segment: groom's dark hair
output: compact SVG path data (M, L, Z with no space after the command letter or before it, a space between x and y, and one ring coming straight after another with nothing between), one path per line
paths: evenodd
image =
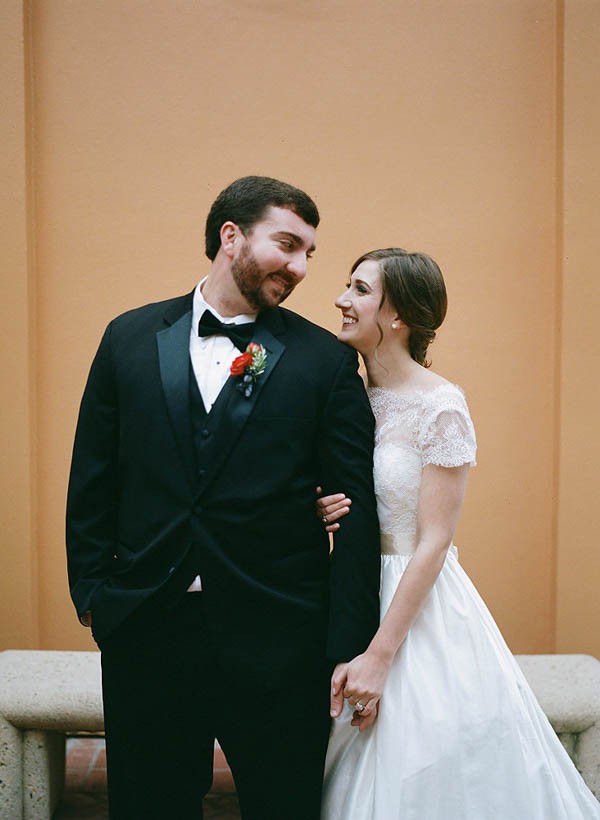
M319 224L320 218L316 204L304 191L276 179L262 176L246 176L233 182L218 195L211 208L207 218L205 232L205 249L207 257L213 262L221 246L220 229L225 222L230 221L236 224L245 234L260 220L269 206L289 208L308 224L316 228Z

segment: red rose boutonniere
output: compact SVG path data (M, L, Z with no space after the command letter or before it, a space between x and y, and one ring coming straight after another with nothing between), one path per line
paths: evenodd
M267 358L266 350L262 345L251 342L247 347L245 352L236 358L233 362L230 369L230 375L236 377L242 377L241 381L236 385L237 389L247 398L251 396L255 384L258 378L264 371L266 366Z

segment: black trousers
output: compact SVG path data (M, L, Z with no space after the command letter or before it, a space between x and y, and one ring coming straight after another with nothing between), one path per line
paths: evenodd
M325 667L300 685L292 679L283 689L273 692L249 691L242 680L231 680L218 664L218 655L203 616L203 593L186 593L173 607L142 606L118 631L101 643L110 820L189 820L203 818L202 801L212 782L214 738L218 738L234 775L243 820L319 820L323 768L329 729L329 676Z

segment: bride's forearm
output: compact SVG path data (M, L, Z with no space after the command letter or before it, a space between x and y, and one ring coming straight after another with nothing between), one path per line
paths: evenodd
M443 566L450 541L442 545L438 544L420 544L405 571L394 594L392 601L378 630L367 649L367 654L373 655L385 662L390 663L402 643L424 604Z
M422 538L415 552L401 578L390 605L380 626L366 651L352 660L347 666L347 677L343 695L353 705L360 703L367 707L363 714L369 714L382 695L395 655L427 598L442 568L451 536L438 530L435 534L430 531L427 538Z
M443 566L457 524L465 493L469 466L465 464L455 468L447 468L431 465L425 467L420 488L417 524L417 544L415 552L402 576L387 612L367 651L374 656L390 662L405 638L427 598Z

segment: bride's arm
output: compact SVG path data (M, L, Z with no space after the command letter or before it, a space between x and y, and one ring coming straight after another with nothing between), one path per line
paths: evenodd
M380 698L391 663L431 590L443 566L459 517L465 494L469 465L447 468L429 464L424 469L419 493L416 549L399 583L385 617L365 653L358 656L346 666L343 693L353 707L358 702L366 707L361 714L363 718L372 713ZM340 685L343 681L337 680L332 685Z

